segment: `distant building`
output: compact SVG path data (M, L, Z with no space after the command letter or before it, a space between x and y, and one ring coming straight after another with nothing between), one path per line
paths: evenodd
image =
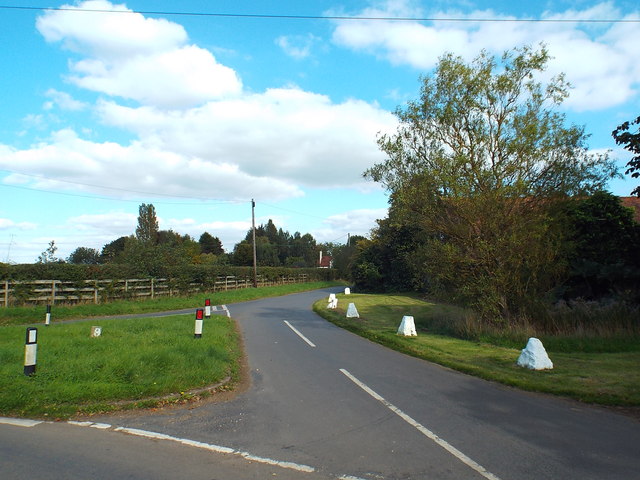
M323 251L320 251L319 256L318 268L332 268L333 266L333 261L332 257L327 255L323 255Z

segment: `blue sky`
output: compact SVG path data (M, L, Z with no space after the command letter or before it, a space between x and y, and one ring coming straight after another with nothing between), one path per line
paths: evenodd
M134 232L140 203L154 203L162 227L198 238L205 230L220 238L228 251L244 237L251 221L251 199L255 198L257 223L271 219L286 231L312 234L319 241L345 242L348 233L366 235L386 213L387 199L380 187L362 179L362 172L383 158L375 143L377 133L395 130L394 108L418 96L419 76L429 74L439 57L449 51L471 60L482 48L497 55L516 46L546 43L553 57L548 74L564 72L574 88L562 108L570 122L586 126L593 151L609 150L622 167L630 156L615 145L610 133L619 123L640 116L640 22L596 23L592 20L640 20L640 6L634 1L563 1L545 2L481 1L299 1L257 2L133 0L125 2L92 1L48 4L52 7L68 6L71 10L0 9L0 110L0 262L32 263L53 239L62 258L80 246L101 249L105 243ZM277 15L522 20L577 20L581 22L509 22L357 20L272 18ZM629 177L611 183L610 191L624 197L636 186ZM166 12L236 14L244 16L154 14L137 12ZM12 0L2 4L19 7L43 6L30 1Z

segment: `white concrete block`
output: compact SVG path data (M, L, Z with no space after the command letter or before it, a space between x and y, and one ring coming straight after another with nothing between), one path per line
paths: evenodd
M531 337L528 341L526 348L522 350L517 362L518 367L519 366L536 370L553 369L553 364L548 355L542 343L539 339Z
M336 295L335 293L331 293L329 296L329 301L334 300L336 299Z
M348 287L346 287L344 293L346 295L350 295L351 291L350 293L350 288Z
M402 320L397 333L398 335L409 336L417 336L415 325L414 318L413 316L403 316Z
M359 318L359 316L358 312L354 303L349 303L348 309L346 315L347 318Z
M334 294L333 298L330 297L329 302L327 306L327 308L334 309L336 309L338 304L338 301Z

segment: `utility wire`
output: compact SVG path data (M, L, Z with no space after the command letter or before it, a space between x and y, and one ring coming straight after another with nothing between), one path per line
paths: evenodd
M492 23L640 23L640 19L621 18L601 19L582 19L576 18L570 19L552 18L548 19L538 18L476 18L454 17L407 17L373 16L320 15L257 14L226 13L216 12L163 11L145 10L116 10L62 7L21 6L8 5L0 5L0 9L15 10L62 11L125 14L135 14L169 16L216 17L226 18L308 20L365 21L429 22Z

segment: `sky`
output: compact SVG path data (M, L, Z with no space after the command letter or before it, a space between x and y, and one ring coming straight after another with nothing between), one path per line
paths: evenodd
M349 234L366 235L386 213L388 197L380 186L363 178L363 171L385 159L375 143L379 133L392 133L398 125L392 111L419 96L420 76L429 75L440 57L448 51L471 61L482 49L498 56L515 47L545 43L551 55L548 76L564 72L573 89L561 109L569 122L585 126L591 151L608 151L623 170L631 155L615 145L610 133L617 125L640 116L640 5L635 1L506 1L332 0L296 1L130 0L121 3L99 0L40 3L35 0L5 0L0 7L0 245L0 263L33 263L53 239L59 258L65 258L78 247L101 248L110 241L134 233L141 203L154 204L161 228L198 238L205 231L220 238L228 252L245 236L251 225L251 199L255 199L256 224L266 224L269 219L287 232L311 233L318 242L345 243ZM611 182L609 191L627 197L638 182L628 176Z

